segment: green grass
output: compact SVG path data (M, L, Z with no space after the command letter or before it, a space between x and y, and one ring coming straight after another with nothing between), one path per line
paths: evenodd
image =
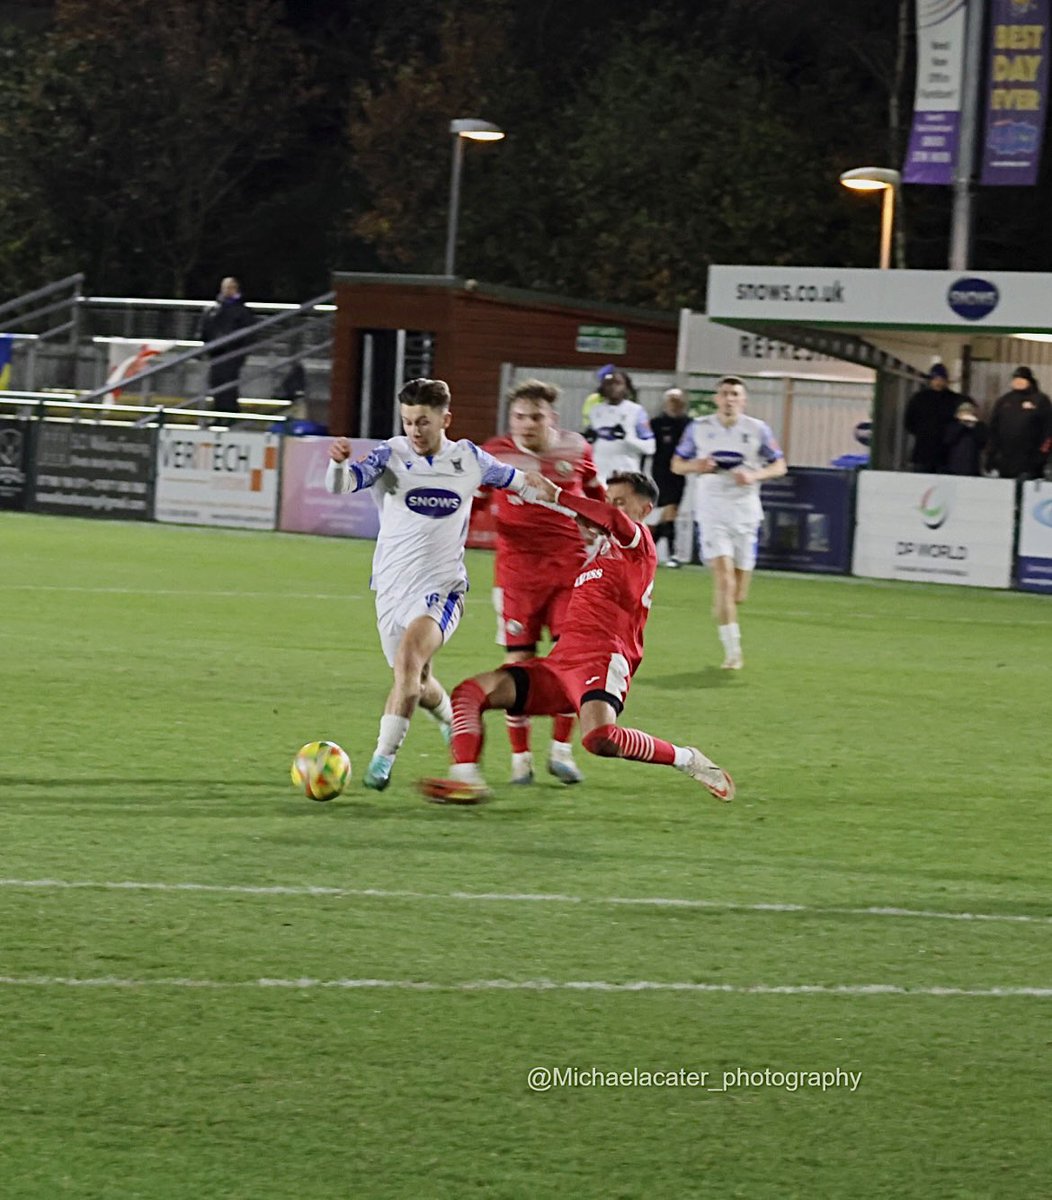
M723 674L703 572L661 572L642 666L624 720L673 741L698 743L735 774L740 798L725 807L670 770L587 758L585 786L498 787L495 802L474 811L424 805L411 783L445 762L437 730L419 718L383 796L359 788L324 806L293 792L287 767L298 745L323 736L344 744L361 776L388 684L367 589L369 545L345 541L0 514L0 818L4 837L0 892L0 1195L268 1200L362 1197L1034 1197L1048 1194L1049 998L1021 995L938 995L936 989L1052 988L1052 915L1049 904L1050 755L1047 599L963 589L760 575L743 621L747 670ZM858 1089L565 1087L534 1095L525 1080L531 1066L710 1072L850 1070L863 1073ZM471 557L475 585L461 629L436 662L446 685L496 663L487 556ZM726 984L729 992L463 988L494 981ZM509 756L498 716L489 716L488 776L499 785ZM894 985L908 994L756 992L748 989ZM872 907L1031 920L968 920L858 912ZM426 989L317 986L365 979L432 985ZM213 890L103 886L122 882L206 885ZM649 897L710 902L687 906L611 902Z

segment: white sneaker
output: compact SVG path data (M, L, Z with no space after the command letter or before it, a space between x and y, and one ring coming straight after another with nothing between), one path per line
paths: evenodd
M687 747L691 755L690 762L684 766L676 766L679 770L701 783L715 798L729 803L735 796L735 784L729 773L718 766L709 759L696 747Z
M534 782L533 761L531 751L512 753L512 768L511 783L524 786L530 785Z
M583 774L571 758L552 755L548 761L548 772L564 784L572 785L582 782L584 778Z
M743 657L740 651L733 653L728 653L725 658L720 669L727 670L741 670L743 666Z

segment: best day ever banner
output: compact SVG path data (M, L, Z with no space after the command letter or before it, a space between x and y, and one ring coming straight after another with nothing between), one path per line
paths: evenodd
M981 184L1031 186L1036 184L1047 109L1048 73L1049 0L991 0L990 52Z

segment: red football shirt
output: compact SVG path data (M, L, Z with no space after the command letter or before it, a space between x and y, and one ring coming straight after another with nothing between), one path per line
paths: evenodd
M578 565L584 562L587 548L573 519L549 509L523 502L518 495L506 490L488 491L486 498L495 517L497 533L494 585L507 589L523 583L535 588L538 583L570 581ZM554 429L549 449L539 453L526 450L509 435L489 439L482 448L499 460L526 472L534 471L551 480L569 495L602 497L604 492L597 476L590 446L579 433Z
M552 653L552 657L586 656L608 648L627 657L631 673L635 672L643 656L643 633L650 610L657 558L652 537L646 526L634 522L623 512L605 504L563 495L558 501L608 530L599 540L596 552L579 568L559 641Z

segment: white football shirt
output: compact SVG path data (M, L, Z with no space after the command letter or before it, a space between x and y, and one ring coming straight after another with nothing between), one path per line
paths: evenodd
M687 427L675 451L676 456L686 460L706 458L718 453L742 455L740 465L751 470L757 470L784 457L769 426L759 419L740 413L732 426L724 426L715 413L693 419ZM720 469L711 473L691 475L694 515L697 520L719 521L729 525L759 524L762 518L759 483L738 484L733 477L733 469Z
M645 409L638 403L625 399L617 404L601 402L593 406L588 415L589 425L596 435L592 448L598 476L604 484L611 475L620 471L635 472L642 471L642 460L655 452L656 444Z
M496 459L467 439L453 441L445 438L435 456L417 455L405 436L396 436L378 445L361 462L328 463L325 487L332 493L348 493L371 487L380 511L380 528L374 553L370 586L386 602L468 590L464 553L473 496L480 486L519 491L525 483L524 473Z

